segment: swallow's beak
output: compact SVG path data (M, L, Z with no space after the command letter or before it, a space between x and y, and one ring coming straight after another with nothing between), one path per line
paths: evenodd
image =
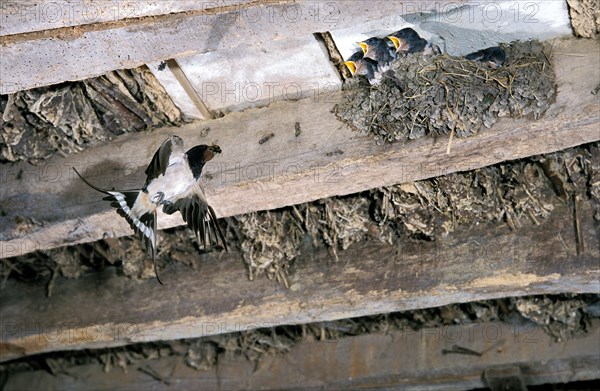
M217 145L213 145L208 148L214 153L212 154L218 154L222 153L222 152L221 148Z
M368 50L368 44L367 44L364 42L358 42L358 44L361 48L363 52L363 55L367 55L366 54Z
M352 75L354 76L356 72L357 67L354 61L347 61L343 63L347 66L347 67Z
M391 40L393 43L397 51L399 49L400 45L400 41L397 37L391 36L387 36L387 38Z
M499 64L494 61L490 61L492 60L486 62L487 67L493 69L497 69L501 66Z

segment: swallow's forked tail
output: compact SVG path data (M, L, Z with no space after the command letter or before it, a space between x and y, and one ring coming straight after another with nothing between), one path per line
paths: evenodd
M112 207L117 208L117 212L128 221L131 227L142 241L148 252L152 257L155 274L158 281L161 285L163 284L158 276L156 265L156 237L157 227L156 210L146 213L139 217L134 214L132 210L134 204L141 190L113 191L100 188L92 184L87 180L74 168L73 169L82 181L92 188L107 195L103 200L110 201Z

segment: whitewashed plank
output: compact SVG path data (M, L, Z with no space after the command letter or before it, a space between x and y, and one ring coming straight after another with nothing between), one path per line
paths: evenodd
M168 66L162 62L155 62L147 65L150 70L159 81L171 98L175 104L186 118L192 120L204 119L203 115L200 112Z
M177 61L201 98L211 110L228 111L238 111L252 107L264 106L276 101L283 100L290 101L317 95L324 91L329 92L341 90L341 78L329 60L326 52L312 34L294 39L279 40L265 43L261 48L251 47L242 47L186 57Z
M127 19L153 16L190 11L205 11L210 12L217 8L225 6L233 7L237 4L247 3L253 0L161 0L39 0L34 2L19 0L10 0L1 2L0 9L0 36L35 32L39 31L98 23L115 22Z
M438 5L433 13L401 15L390 15L379 20L365 21L354 26L330 31L342 56L347 58L361 48L355 43L372 36L382 36L406 27L412 27L423 37L436 43L451 55L463 55L487 47L516 40L528 40L532 39L545 40L572 34L566 2L561 0L503 0L499 1L483 1L470 4L451 3Z
M408 2L412 7L406 7L407 1L387 1L359 0L335 2L320 0L313 2L255 2L221 12L198 15L177 14L159 18L155 22L151 17L128 21L124 26L91 25L68 31L54 30L33 37L9 36L0 37L0 50L2 57L0 64L0 94L9 94L25 89L99 76L111 70L136 67L147 63L237 47L253 47L258 50L271 41L288 40L309 36L313 33L351 27L365 21L379 19L390 14L401 15L408 11L430 11L440 4L455 3L457 1L419 2L415 9L414 2Z

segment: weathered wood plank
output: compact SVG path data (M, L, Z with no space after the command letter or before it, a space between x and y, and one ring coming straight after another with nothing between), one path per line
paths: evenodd
M177 61L198 94L211 111L239 111L252 107L266 106L273 102L283 100L290 101L313 96L320 91L336 91L341 89L341 79L320 44L312 34L300 37L264 43L260 51L251 46L224 50L185 57Z
M557 208L539 225L512 231L504 224L480 226L452 234L435 242L402 241L396 246L373 241L354 244L349 250L339 252L339 262L333 264L325 248L314 249L308 244L296 262L298 269L290 278L290 289L265 278L249 282L239 254L233 251L215 256L202 256L196 269L174 263L160 273L165 286L160 286L153 280L133 281L118 275L110 268L101 273L89 273L76 280L56 279L51 297L47 298L44 286L9 281L0 294L0 361L51 351L117 346L137 342L196 337L284 324L308 323L511 296L558 293L591 293L600 291L599 247L600 233L589 202L581 202L579 228L586 251L578 256L572 211L566 204Z
M254 0L221 0L217 1L183 0L97 0L92 2L86 1L56 0L42 0L34 2L29 2L17 0L7 0L2 2L0 10L1 19L0 28L0 36L28 33L61 28L122 21L128 19L151 17L168 14L193 11L211 12L228 7L233 7L248 3Z
M114 367L108 375L99 364L71 367L67 373L54 375L44 370L14 374L7 379L4 390L45 390L50 389L113 390L152 389L159 386L163 389L233 389L260 390L281 389L282 385L290 389L320 389L324 386L337 389L367 389L438 390L483 388L487 386L482 374L485 370L513 367L521 370L524 384L528 386L544 384L564 383L597 379L600 356L597 346L600 335L600 322L594 320L587 335L559 343L555 342L536 325L529 323L487 323L428 328L415 331L408 329L395 330L385 334L373 334L342 338L336 341L304 341L295 345L289 352L283 355L265 357L258 367L243 356L226 353L218 354L218 366L208 369L193 369L185 365L183 357L169 357L157 360L142 360L128 365L127 371ZM453 344L479 352L486 352L481 357L441 353L445 349L451 351ZM149 372L162 378L162 382L150 376Z
M191 120L206 119L201 112L203 102L198 102L197 99L200 99L194 90L190 91L187 84L181 84L180 80L183 75L181 70L175 60L170 60L164 63L162 62L157 62L146 65L163 87L175 104L180 110L185 118ZM166 64L171 64L173 68L170 66Z
M445 4L457 5L463 1L440 0L435 2L422 2L388 1L356 0L339 2L321 0L313 2L267 1L258 1L208 12L165 15L155 21L153 17L128 20L124 26L102 25L85 25L69 30L60 29L46 32L0 37L0 49L2 57L0 64L0 94L7 94L30 88L99 76L114 69L131 68L157 61L237 47L254 47L258 50L267 42L290 39L336 28L352 27L360 22L381 18L391 14L401 15L410 12L424 12L436 9Z
M558 93L556 102L540 120L504 119L476 136L454 141L451 154L446 154L447 140L426 138L409 142L378 147L371 139L360 137L340 122L331 111L338 95L322 95L296 102L277 102L265 108L230 114L217 120L199 122L180 128L163 129L148 135L138 134L119 137L110 143L67 158L56 158L43 165L33 166L25 164L0 166L0 200L2 208L0 215L0 258L10 257L41 249L97 240L105 236L121 236L131 234L129 226L93 191L74 176L71 167L75 166L100 185L118 188L135 188L144 182L143 171L160 143L173 132L182 136L188 145L218 143L224 152L204 168L211 178L206 181L207 198L221 217L281 207L336 195L356 193L367 189L473 169L500 162L558 150L599 140L600 110L596 96L590 93L600 78L600 71L597 66L598 46L594 41L566 40L555 43L555 66L557 70ZM182 224L178 214L159 217L159 229ZM262 144L258 141L272 133L276 136ZM301 133L296 137L296 122Z

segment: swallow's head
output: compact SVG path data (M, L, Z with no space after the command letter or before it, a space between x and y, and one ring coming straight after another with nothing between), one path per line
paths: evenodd
M353 61L346 61L344 63L349 70L352 76L354 76L356 73L357 67L355 62Z
M346 66L350 71L353 77L356 74L359 63L363 58L365 54L361 51L357 51L344 62Z
M214 154L218 154L222 153L222 151L220 147L218 145L214 144L208 147L209 152L210 151L212 151L214 157Z
M391 34L394 36L398 38L403 39L410 41L415 41L421 39L420 35L413 29L411 28L404 28L400 30L393 33Z
M498 47L491 47L472 53L471 53L464 57L469 60L479 61L488 67L493 69L497 69L503 66L503 65L506 60L506 56L505 52L502 48Z
M388 36L387 38L392 42L395 48L396 52L401 52L408 51L409 47L410 46L408 41L402 38L400 38L393 36Z
M378 60L379 56L381 56L384 51L388 49L386 43L383 39L376 37L372 37L358 43L361 48L363 52L364 57L369 57L373 59Z
M199 178L202 171L203 166L209 161L213 159L216 154L222 153L221 148L217 145L198 145L193 147L186 152L187 159L195 179Z
M506 56L505 52L502 48L498 47L493 47L486 49L486 53L485 57L486 63L490 68L496 69L502 67L502 66L506 60Z
M354 72L354 75L361 75L366 76L369 72L369 68L371 65L366 61L373 61L376 65L377 63L378 62L372 60L369 58L364 58L360 60L358 60L355 64L356 68Z
M364 57L364 53L362 51L358 51L354 53L346 60L349 61L355 62L359 60L360 60Z

